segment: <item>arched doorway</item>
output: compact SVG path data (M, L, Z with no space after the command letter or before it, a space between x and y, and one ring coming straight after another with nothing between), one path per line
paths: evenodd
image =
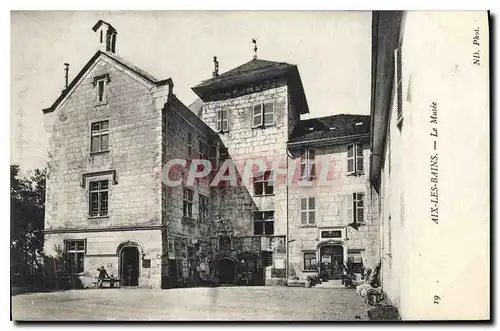
M235 279L235 273L236 269L235 264L233 260L228 258L223 258L219 260L217 265L218 269L219 283L224 284L233 284Z
M320 246L320 265L321 275L327 279L341 279L342 277L344 261L344 247L341 245L329 244L331 245L324 245Z
M119 270L122 281L122 286L138 286L139 282L140 263L140 254L137 245L131 243L129 244L122 245L119 251L120 270Z

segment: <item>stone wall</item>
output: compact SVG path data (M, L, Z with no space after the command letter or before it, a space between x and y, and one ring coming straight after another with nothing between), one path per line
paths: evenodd
M270 164L276 159L280 159L282 164L286 164L286 142L288 138L288 103L288 95L286 81L278 81L268 82L269 88L260 91L257 86L249 87L252 92L232 98L204 103L201 119L215 131L217 127L216 109L227 109L229 132L219 135L229 153L229 157L237 166L249 160L260 159ZM250 179L246 184L236 188L232 187L225 187L218 189L219 193L215 195L212 206L217 214L213 216L234 220L235 235L248 236L253 234L253 210L275 210L275 223L274 234L281 235L286 234L286 185L275 185L273 196L255 197L252 181ZM275 125L264 128L253 128L253 107L254 103L274 101L274 117ZM242 176L242 169L238 174Z
M155 100L149 90L151 86L119 68L113 63L100 58L96 65L85 77L57 112L55 122L50 128L51 134L48 162L47 201L46 206L45 229L53 229L63 227L72 228L135 225L160 225L160 182L159 171L161 167L160 145L161 113L154 105ZM117 183L110 186L109 217L94 219L89 217L88 186L82 187L83 174L115 169ZM90 131L91 123L104 120L109 120L109 152L90 154ZM96 88L92 84L93 78L103 74L109 74L110 80L107 87L107 104L96 107Z
M120 276L120 267L118 247L119 243L132 242L137 244L140 259L139 268L139 287L161 288L161 257L162 251L160 230L141 230L139 231L114 231L96 232L64 233L45 234L44 251L51 256L57 256L59 251L64 248L64 240L72 239L79 240L85 240L86 244L86 248L84 264L84 272L76 275L84 287L92 287L96 277L98 276L97 268L104 266L109 275ZM142 258L151 260L151 268L142 268Z
M216 140L216 135L208 131L199 120L191 121L187 120L189 110L181 105L175 106L169 103L164 112L165 133L163 143L164 147L163 152L165 162L175 159L184 159L188 160L185 167L172 167L168 174L172 180L183 178L183 185L172 186L163 184L163 201L164 211L163 224L165 228L163 239L166 251L164 263L164 275L173 283L188 283L192 279L196 262L195 258L199 263L201 257L209 254L213 223L213 213L209 202L207 218L204 222L199 216L200 195L206 197L210 203L213 198L210 186L211 175L193 181L193 185L189 185L186 181L191 164L188 155L187 138L189 132L193 138L193 159L198 159L199 141L207 146L206 154ZM193 197L192 218L183 217L183 192L185 187L193 191ZM168 271L169 263L180 263L182 269L173 274ZM188 249L195 251L196 258L187 254Z
M54 112L45 114L44 119L49 139L48 172L46 200L45 228L50 233L64 231L60 234L47 234L46 253L53 254L52 244L59 242L65 237L76 237L87 240L88 255L85 259L85 277L93 276L97 265L111 263L114 274L119 275L115 267L118 260L117 249L125 239L143 246L145 250L155 250L154 258L162 253L160 230L147 230L158 229L161 224L161 110L168 94L168 86L156 86L122 67L107 57L102 55L75 86L68 96ZM89 180L109 179L108 216L89 217ZM109 120L109 152L90 153L91 123ZM151 270L141 270L140 285L159 287L161 270L156 264L152 264ZM108 74L104 102L97 102L97 87L93 79ZM138 227L146 230L140 231L127 231ZM77 233L64 233L65 230L82 231ZM100 232L89 232L93 229Z
M349 250L354 251L360 251L366 267L373 268L380 260L378 237L379 226L376 214L376 206L373 202L375 198L369 183L369 143L363 143L364 173L360 176L347 175L347 144L320 148L315 149L316 153L316 163L317 179L303 185L295 183L289 188L289 239L290 269L300 278L304 278L312 272L304 271L304 252L316 252L319 261L318 249L321 244L331 242L343 245L346 257ZM364 193L364 201L365 207L364 224L356 230L346 225L352 222L347 219L346 199L351 197L353 193ZM301 224L300 205L302 197L315 197L315 224L307 225ZM321 238L321 231L338 230L342 231L342 237L335 240ZM296 151L290 165L295 161L296 167L300 167L300 151ZM324 184L319 183L321 171L325 171L325 177L328 181Z

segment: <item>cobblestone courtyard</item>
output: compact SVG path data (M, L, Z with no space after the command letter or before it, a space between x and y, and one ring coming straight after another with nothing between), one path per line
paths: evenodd
M367 312L369 308L354 290L340 289L273 287L221 287L217 288L195 288L160 290L138 289L125 289L77 290L47 293L35 293L12 296L12 315L14 320L185 320L345 320L368 320Z

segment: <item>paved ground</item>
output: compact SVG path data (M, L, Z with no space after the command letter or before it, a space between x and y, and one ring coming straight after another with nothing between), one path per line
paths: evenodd
M368 320L366 311L370 308L364 304L364 300L356 294L354 290L340 289L300 288L286 287L221 287L217 288L195 288L160 290L142 289L100 289L78 290L44 293L21 294L12 297L12 315L14 320L360 320Z

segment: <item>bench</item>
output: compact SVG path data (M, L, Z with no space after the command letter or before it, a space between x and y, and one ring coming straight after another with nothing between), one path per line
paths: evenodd
M111 277L107 277L102 280L102 286L103 288L105 283L109 283L109 288L114 288L116 283L118 286L115 287L120 287L121 281L121 279L119 278ZM95 280L95 284L97 288L98 281L97 277Z

